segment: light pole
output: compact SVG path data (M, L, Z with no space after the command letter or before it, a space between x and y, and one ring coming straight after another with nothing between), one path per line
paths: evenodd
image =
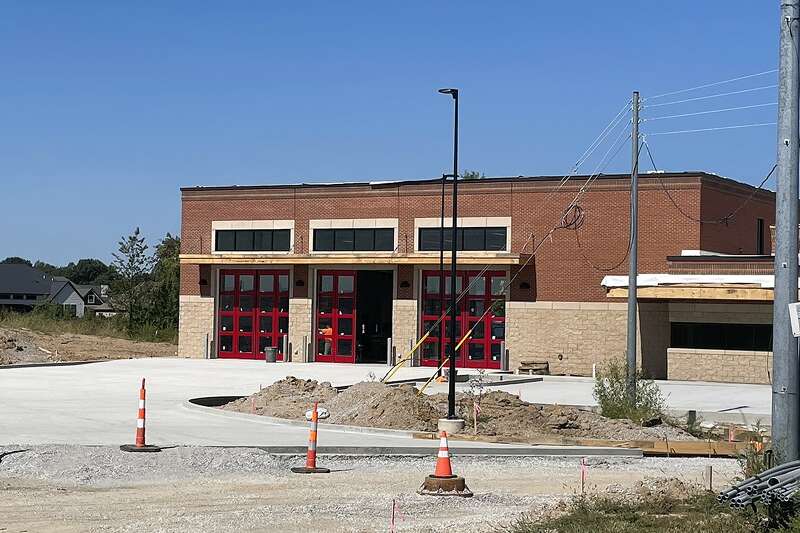
M449 358L449 373L448 412L447 419L452 420L457 418L455 413L456 347L457 340L456 335L457 297L456 283L457 269L457 247L458 243L457 234L457 194L458 172L458 125L459 113L458 109L459 97L459 89L451 88L438 89L438 93L450 95L454 102L453 172L452 222L451 257L450 303Z

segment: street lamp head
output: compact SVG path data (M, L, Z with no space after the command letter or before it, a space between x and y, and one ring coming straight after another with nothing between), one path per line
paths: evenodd
M438 92L442 94L446 94L451 95L454 99L458 98L458 89L454 88L441 88L443 89L438 89Z

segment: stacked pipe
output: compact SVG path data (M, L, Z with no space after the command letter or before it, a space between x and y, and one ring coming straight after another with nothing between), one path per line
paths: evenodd
M743 508L760 502L766 505L773 503L788 502L793 498L794 494L800 491L800 461L792 461L767 470L745 480L727 490L722 491L717 498L722 503L728 500L732 508Z

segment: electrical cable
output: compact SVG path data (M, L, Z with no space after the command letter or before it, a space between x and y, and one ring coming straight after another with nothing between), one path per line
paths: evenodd
M734 91L703 96L684 99L675 101L652 104L642 106L642 108L651 108L684 103L697 101L746 93L775 88L779 85L776 84L757 87Z
M600 174L607 164L618 154L624 143L620 145L611 157L607 160L609 154L625 131L623 129L602 158L595 172L588 177L586 181L571 202L561 213L558 221L533 248L530 254L516 272L509 280L503 291L503 294L510 289L512 283L519 276L535 257L541 247L553 233L560 229L579 229L583 222L583 211L577 203ZM491 268L498 265L487 264L460 293L456 299L456 305L465 297L476 282ZM430 335L446 318L452 310L452 304L448 307L417 341L418 346L425 337ZM625 115L620 118L620 114L624 112L624 107L611 122L617 122L611 129L607 126L599 137L605 138L609 132L616 128ZM476 326L494 306L495 299L492 304L477 320ZM566 178L559 181L554 189L558 190L569 178L569 173ZM534 238L532 233L522 248L523 251ZM589 156L602 144L602 140L591 149ZM381 381L385 380L394 369L391 369ZM470 335L474 325L468 333ZM505 296L499 299L505 300ZM582 156L584 162L586 157Z
M773 126L777 124L776 122L767 122L763 123L754 123L741 125L737 125L717 127L694 129L657 132L648 133L648 136L673 135L677 134L696 133L716 131L747 128L754 127Z
M578 228L574 232L578 248L584 261L593 269L599 272L610 272L615 270L621 266L628 258L633 245L632 233L630 230L630 223L629 226L628 244L624 255L621 260L608 267L598 266L591 261L585 251L580 239ZM644 142L639 144L637 151L636 166L636 170L638 173L639 163L639 158ZM629 190L629 196L631 203L633 193L631 180L631 186Z
M652 117L648 118L643 118L641 122L650 121L668 119L686 117L710 114L740 110L764 107L772 106L776 106L777 102L748 105L703 111Z
M613 130L617 128L623 119L627 117L626 109L629 113L632 101L629 99L622 108L595 139L579 158L569 173L562 177L559 182L548 194L543 201L544 204L549 201L555 193L557 193L577 172L580 167L596 150L611 133Z
M659 171L654 161L649 144L645 138L643 143L655 173L651 175L657 178L663 190L673 205L682 215L690 220L703 224L727 224L730 220L734 219L736 214L749 203L764 186L774 173L777 167L777 162L766 175L760 183L741 204L726 215L717 219L702 219L694 217L685 211L677 202L672 195L659 175Z
M761 72L737 77L729 79L688 88L664 93L649 97L645 100L648 100L683 93L701 89L720 85L742 80L761 76L774 73L778 71L778 69L773 69Z

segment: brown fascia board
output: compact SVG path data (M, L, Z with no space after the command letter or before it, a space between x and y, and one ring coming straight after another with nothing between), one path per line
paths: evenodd
M438 187L441 183L441 178L415 180L404 180L384 182L368 182L314 183L262 185L200 186L184 187L180 189L183 199L199 199L207 195L239 193L248 195L259 192L270 192L270 195L291 197L299 191L303 191L304 196L316 193L326 195L337 189L355 189L357 193L402 188L411 191ZM499 184L515 185L520 184L538 185L545 188L550 187L552 183L561 181L565 176L533 176L495 177L460 181L459 187L465 192L496 189ZM651 179L655 182L655 177L672 181L687 180L691 183L704 178L717 178L734 183L738 182L700 171L687 171L685 172L666 172L655 174L640 174L640 179L645 186ZM597 177L597 181L628 181L631 175L626 174L602 174ZM586 181L589 175L576 175L569 178L575 182ZM740 184L745 187L751 187L745 184Z

